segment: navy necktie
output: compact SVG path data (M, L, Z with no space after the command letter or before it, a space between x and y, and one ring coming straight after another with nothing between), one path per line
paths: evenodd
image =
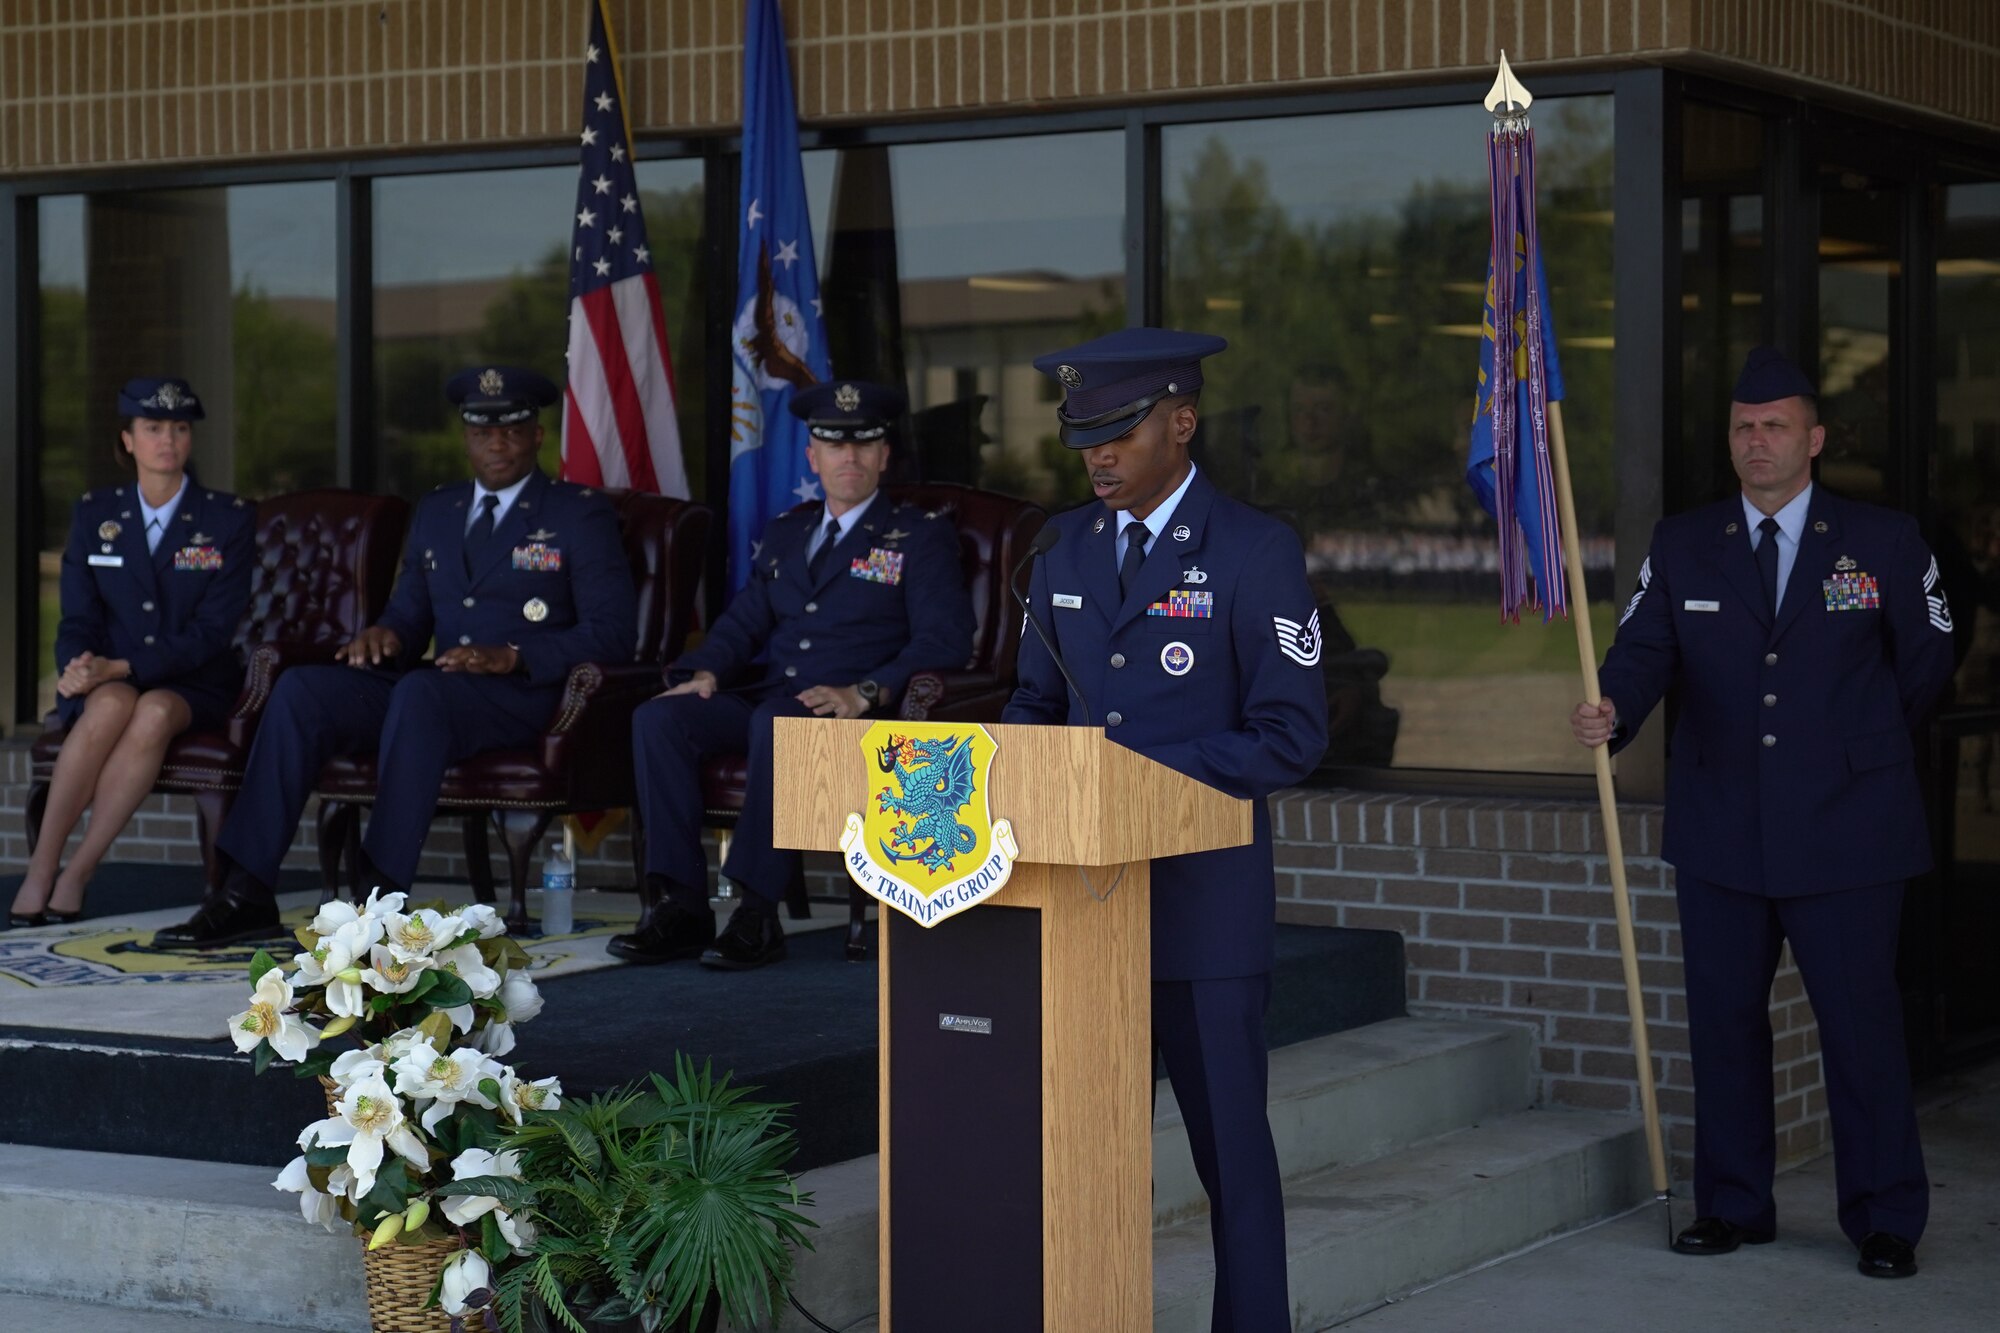
M1755 554L1766 596L1767 608L1775 618L1778 605L1778 572L1779 562L1778 543L1779 525L1774 517L1766 516L1757 527L1763 538L1757 546Z
M495 527L495 516L499 501L498 495L489 493L482 496L480 512L466 535L464 543L464 556L466 571L469 576L477 568L494 533Z
M1119 570L1121 597L1128 595L1131 587L1136 579L1145 558L1145 544L1151 535L1144 523L1135 521L1127 526L1125 530L1127 545Z
M821 531L819 543L808 562L808 573L810 581L817 584L824 575L833 549L837 545L839 538L837 518L829 517Z

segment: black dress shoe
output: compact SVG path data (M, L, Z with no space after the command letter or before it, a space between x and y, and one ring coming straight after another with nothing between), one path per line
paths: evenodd
M656 909L647 923L636 932L613 936L606 944L607 953L630 962L648 964L699 958L717 938L713 913L705 907L697 911L666 901Z
M232 878L221 893L209 897L188 921L156 932L152 943L159 948L213 948L249 939L279 936L283 934L275 901L267 888L259 897L253 880L248 886Z
M1729 1254L1743 1244L1759 1245L1768 1243L1775 1239L1775 1233L1753 1231L1718 1217L1699 1218L1675 1237L1672 1247L1677 1253L1700 1256Z
M1860 1243L1857 1268L1863 1275L1880 1278L1902 1278L1915 1275L1918 1271L1914 1243L1892 1233L1874 1232L1866 1235Z
M715 938L713 946L701 954L702 966L723 970L749 970L783 960L787 952L784 934L774 905L759 903L754 906L747 900L736 909L724 930Z
M21 929L42 927L51 924L52 916L45 909L31 913L20 913L9 910L8 923L11 928Z

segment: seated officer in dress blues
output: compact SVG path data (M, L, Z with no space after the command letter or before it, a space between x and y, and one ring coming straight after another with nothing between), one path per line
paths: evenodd
M1673 1243L1682 1254L1714 1255L1773 1240L1775 1145L1769 996L1782 945L1789 940L1821 1031L1841 1228L1860 1249L1859 1270L1872 1277L1910 1276L1927 1215L1928 1188L1913 1108L1895 963L1905 881L1930 869L1932 857L1913 740L1953 674L1952 620L1934 562L1910 516L1833 496L1811 480L1811 462L1824 445L1813 384L1774 348L1752 351L1732 395L1728 444L1742 494L1661 521L1601 672L1602 704L1576 708L1571 725L1581 744L1623 746L1670 690L1681 702L1670 740L1663 858L1675 866L1696 1099L1695 1220Z
M630 662L637 642L635 593L614 510L606 497L588 488L551 480L535 466L543 435L536 413L561 397L552 382L528 370L488 368L463 372L447 384L447 397L459 407L473 480L441 486L416 505L398 583L382 619L337 651L338 665L297 667L281 676L257 730L240 794L217 841L229 862L222 888L186 923L155 936L162 945L209 946L271 932L278 921L271 887L322 764L335 755L379 750L378 792L363 847L384 887L408 887L414 879L445 768L481 750L530 745L555 714L566 675L578 662ZM439 650L429 666L418 661L434 638Z
M633 962L657 962L697 957L709 967L740 971L779 961L787 952L776 906L799 869L800 853L771 847L773 718L781 716L855 717L888 710L912 675L927 669L960 667L970 656L973 624L955 527L949 520L888 499L878 489L892 449L888 437L906 402L898 388L856 381L835 381L796 393L790 409L809 425L808 460L826 495L770 520L754 557L752 575L701 644L668 667L669 689L637 710L633 723L634 758L645 844L644 917L636 933L614 937L608 950ZM711 755L748 753L746 800L722 872L745 889L739 907L719 936L708 903L702 836L701 764Z
M1320 631L1299 538L1285 524L1222 495L1190 461L1204 358L1224 350L1223 338L1153 328L1130 328L1035 360L1067 390L1058 414L1062 442L1078 452L1098 500L1050 519L1061 536L1033 573L1030 606L1077 680L1078 698L1037 634L1023 636L1017 688L1003 721L1105 726L1109 738L1254 805L1254 840L1247 846L1154 860L1151 897L1154 1036L1186 1121L1195 1165L1210 1199L1217 1277L1212 1328L1219 1333L1274 1333L1290 1329L1282 1187L1266 1112L1267 1059L1262 1030L1274 960L1275 888L1268 796L1313 772L1328 742Z
M189 730L221 727L243 684L243 664L231 644L249 598L254 552L254 511L233 495L202 487L188 472L195 423L206 415L192 388L181 379L134 379L119 394L121 464L136 471L134 481L86 493L76 505L61 568L61 618L56 639L58 718L67 731L57 760L35 849L10 911L11 925L30 926L77 919L94 869L151 788L172 737ZM76 856L63 868L65 843L87 807L92 814Z

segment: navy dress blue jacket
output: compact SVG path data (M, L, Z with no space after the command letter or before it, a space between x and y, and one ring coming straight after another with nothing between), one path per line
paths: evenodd
M1679 712L1669 744L1669 778L1663 856L1684 874L1742 892L1779 896L1820 893L1904 880L1930 869L1931 847L1920 796L1914 738L1953 672L1951 620L1936 566L1911 517L1829 494L1815 485L1800 546L1773 625L1765 601L1741 500L1737 497L1662 520L1600 675L1602 691L1618 708L1614 749L1628 741L1663 696L1676 692Z
M973 621L955 524L912 505L896 504L879 491L828 556L817 580L808 575L807 546L823 521L824 506L816 501L796 507L768 523L748 580L701 643L674 662L675 671L711 671L724 686L743 678L793 693L817 685L844 687L872 678L887 696L896 696L918 670L964 668L972 651Z
M1152 949L1155 980L1252 976L1272 969L1275 937L1274 867L1266 796L1309 775L1327 748L1327 726L1318 621L1298 537L1282 522L1222 495L1198 472L1148 555L1129 597L1119 597L1113 510L1093 503L1054 516L1061 538L1033 571L1030 612L1049 630L1109 738L1228 794L1254 801L1254 841L1246 846L1157 859L1152 863ZM1019 685L1003 715L1004 722L1085 724L1086 718L1039 638L1029 631L1019 653ZM1205 592L1207 615L1173 615L1172 609L1200 609ZM1115 821L1122 813L1114 809L1095 813Z
M130 662L130 684L139 691L168 686L188 699L200 725L217 725L241 692L244 666L231 644L249 601L255 549L255 509L239 497L203 486L189 477L180 502L155 551L148 552L136 481L94 490L77 501L61 566L61 619L54 644L57 671L82 652ZM66 726L81 714L85 698L58 699L57 714Z
M466 573L464 547L474 483L469 480L442 485L417 504L406 545L403 569L386 610L377 623L398 634L404 664L416 661L434 635L439 651L462 645L510 645L518 650L527 683L538 686L561 684L574 664L588 661L618 663L634 661L637 648L636 596L615 513L608 499L593 489L553 480L536 470L497 526L477 567Z

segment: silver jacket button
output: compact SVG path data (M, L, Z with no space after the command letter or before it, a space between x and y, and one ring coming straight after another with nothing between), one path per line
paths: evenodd
M1774 746L1777 742L1775 735L1766 734L1762 738L1762 743L1766 748Z
M784 675L788 678L794 678L797 674L797 668L794 666L787 666L784 670Z
M1122 715L1118 712L1114 711L1107 714L1105 721L1107 726L1114 727L1121 725L1122 721Z
M1125 655L1121 653L1114 653L1110 659L1110 665L1114 668L1122 668L1126 663Z
M803 608L807 614L816 613L817 609L817 605L816 601L809 601Z
M475 604L475 598L468 596L462 599L462 605L467 608L472 608Z
M1778 697L1774 694L1766 694L1763 698L1763 704L1767 707L1771 707L1775 705Z
M470 635L459 635L458 643L462 646L468 646L472 643Z
M1765 666L1775 666L1778 661L1778 655L1774 652L1767 653L1764 659Z

